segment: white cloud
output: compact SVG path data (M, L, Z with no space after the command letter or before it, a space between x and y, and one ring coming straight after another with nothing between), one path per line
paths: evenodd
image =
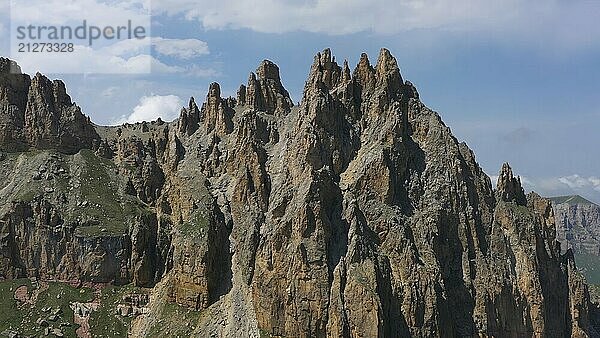
M21 0L12 2L10 7L11 23L14 27L34 25L39 29L33 30L22 39L17 38L11 39L12 50L17 51L19 42L73 43L75 49L65 48L63 53L15 53L11 55L26 70L33 72L38 70L47 73L112 73L117 74L148 73L155 67L161 70L167 68L150 55L150 39L136 40L134 36L135 28L143 27L145 36L150 36L151 14L146 0L115 1L109 0L79 0L75 1L49 0ZM145 43L145 53L141 52L126 54L117 47L137 44L140 51ZM106 31L104 27L112 27L113 36L120 35L120 38L107 39L100 33ZM54 27L62 39L50 38L50 29L42 29L46 27ZM76 39L70 39L71 32ZM69 30L62 29L69 26Z
M149 53L149 47L154 46L155 51L161 55L175 57L181 59L189 59L210 54L208 43L197 39L172 39L160 37L155 37L143 39L133 39L123 40L106 47L106 50L115 55L123 56L141 53Z
M314 0L298 1L258 0L225 0L216 2L205 0L164 0L153 4L153 11L172 15L183 14L188 20L199 20L206 29L245 28L260 32L275 33L302 31L336 35L367 31L386 34L433 29L437 30L480 33L489 37L517 40L545 47L582 47L597 46L600 38L600 27L597 23L597 15L600 5L598 1L572 1L550 0L546 1L510 0L487 1L467 0L376 0L372 1L356 0Z
M558 181L568 186L573 189L591 188L600 192L600 178L592 176L590 177L583 177L577 174L567 176L558 178Z
M117 40L101 39L95 40L93 44L88 46L88 40L66 41L75 43L75 51L68 53L18 53L12 56L26 72L33 73L39 71L46 73L143 74L154 73L176 73L199 77L213 76L215 72L208 69L200 69L192 65L183 66L167 64L160 60L158 56L166 56L186 60L209 54L208 43L197 39L169 39L161 37L150 38L150 16L148 0L115 1L111 0L85 0L71 1L66 3L62 0L20 0L11 7L11 20L16 25L28 26L30 23L38 26L68 26L74 31L83 26L84 19L89 30L91 26L103 27L110 26L114 28L127 25L131 22L132 27L142 26L146 32L146 38L138 39L133 38ZM152 54L152 46L157 53Z
M176 39L154 38L152 42L157 52L162 55L176 57L182 59L189 59L209 54L208 44L203 41L195 39Z
M151 96L145 96L141 98L137 106L133 110L131 114L127 116L123 116L113 124L134 123L144 121L153 121L160 117L163 121L171 121L177 118L179 115L180 110L183 106L183 102L180 97L173 95L159 96L161 95L155 95Z

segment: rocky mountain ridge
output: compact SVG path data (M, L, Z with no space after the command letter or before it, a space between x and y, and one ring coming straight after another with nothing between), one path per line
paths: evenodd
M292 336L305 337L488 336L519 337L528 336L584 337L596 334L590 318L592 306L584 279L576 271L571 251L562 255L556 238L554 213L549 200L525 192L507 164L501 170L496 192L467 145L456 140L439 116L420 101L416 87L402 78L396 59L384 48L373 66L365 53L352 72L346 62L339 66L329 49L315 55L300 105L295 107L281 81L277 65L264 60L234 98L222 98L219 84L211 83L205 102L199 107L193 98L175 122L154 121L116 127L94 126L71 101L62 82L7 72L15 64L0 58L0 148L6 155L1 164L0 217L0 275L4 278L32 277L86 283L130 284L152 288L148 312L135 318L129 333L134 336L155 336L155 324L165 319L164 304L175 303L203 313L193 324L193 334L200 336ZM158 336L171 336L178 326L164 325Z

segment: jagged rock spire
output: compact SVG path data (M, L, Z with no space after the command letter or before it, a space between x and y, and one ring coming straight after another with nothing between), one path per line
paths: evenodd
M54 80L53 83L53 91L54 101L55 101L57 105L66 106L70 106L73 104L71 99L69 95L68 95L66 91L66 87L63 81L59 80Z
M497 195L498 199L507 202L514 202L520 205L527 205L527 200L523 189L521 183L520 176L514 177L511 167L508 163L504 163L502 167L498 178L497 185Z
M272 114L287 114L293 105L293 103L287 91L283 86L280 79L279 70L278 66L270 60L264 60L260 64L255 73L251 73L249 77L247 87L241 86L237 96L239 104L244 104L257 110L266 112Z
M360 119L364 112L370 112L375 118L392 107L397 107L400 101L418 97L416 90L410 83L404 83L396 60L388 50L384 48L380 51L376 67L372 66L366 53L362 53L358 63L352 73L346 60L340 68L328 48L316 54L304 89L303 102L308 102L324 95L330 95L346 108L344 114L350 116L354 119ZM366 104L372 106L366 109L362 106ZM398 108L392 108L396 113L398 113Z
M321 52L316 54L310 71L305 90L308 91L315 86L324 86L329 90L335 87L339 84L342 77L342 69L335 60L335 57L332 57L330 49L326 49Z
M6 58L0 58L0 147L5 150L16 149L21 149L25 146L23 138L24 113L27 102L28 93L31 81L29 75L20 74L20 69L14 61Z
M377 87L384 87L392 98L398 98L400 94L403 82L398 65L396 60L387 49L383 48L380 52L377 63L375 68L377 81Z
M358 63L353 73L353 77L356 81L362 88L364 90L372 90L375 85L375 70L371 65L367 53L362 53Z
M241 84L237 92L236 98L236 102L239 104L245 104L246 100L246 95L247 89L245 85L243 84Z
M346 83L347 82L351 81L351 72L347 60L344 60L342 74L342 82Z
M210 84L206 102L203 105L201 113L201 119L207 132L215 131L220 134L227 134L233 131L233 120L234 111L221 96L220 85L215 82Z
M260 86L255 73L251 72L248 79L246 88L245 93L245 104L251 107L258 109L262 109L263 106L262 101Z
M187 108L182 108L178 122L178 129L180 133L184 133L188 135L192 135L199 127L200 111L195 101L194 97L191 97Z

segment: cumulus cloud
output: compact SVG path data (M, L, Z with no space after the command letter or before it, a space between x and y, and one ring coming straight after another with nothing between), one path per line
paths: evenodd
M260 0L225 0L217 2L204 0L164 0L153 4L153 12L181 15L190 20L199 20L206 29L244 28L267 33L278 33L302 31L336 35L368 31L383 34L390 34L420 30L437 30L478 33L512 40L516 39L542 46L561 44L565 47L585 47L591 45L597 46L600 35L600 27L597 23L597 15L600 5L598 1L572 1L550 0L546 1L510 0L487 1L467 0L450 1L446 0L375 0L371 1L355 0L318 0L296 1Z
M183 101L180 97L173 95L167 95L165 96L157 95L151 96L143 96L136 107L134 108L132 113L126 116L122 116L121 118L114 122L114 124L133 123L144 121L153 121L160 117L163 121L172 121L178 117L180 110L183 105Z
M41 27L38 31L32 29L32 34L26 34L23 39L19 38L11 39L15 51L19 42L71 43L74 48L62 53L13 53L12 57L21 64L23 69L32 72L40 70L46 73L111 73L116 74L149 73L154 66L164 71L166 66L151 56L149 39L122 41L129 36L133 37L134 28L144 28L143 36L149 36L150 32L151 14L145 0L133 0L120 2L100 0L82 0L65 2L60 0L21 0L11 2L11 22L13 26L27 26ZM146 53L133 53L126 55L115 46L122 46L128 43L146 44ZM105 27L112 27L114 35L118 27L126 27L131 26L120 38L106 39L100 36ZM51 38L49 29L40 30L44 27L55 27L61 39ZM62 27L69 27L73 35L63 31ZM92 38L92 26L98 34ZM69 36L78 38L72 40Z

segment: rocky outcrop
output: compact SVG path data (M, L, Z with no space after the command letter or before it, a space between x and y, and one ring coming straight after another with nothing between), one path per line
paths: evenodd
M62 81L52 81L38 73L32 80L26 75L18 74L18 67L3 58L0 75L0 103L2 114L0 129L0 147L8 151L30 147L40 149L58 149L66 153L74 153L83 148L91 148L100 138L91 122L71 100ZM15 68L13 73L6 72L10 67Z
M396 59L384 48L373 66L365 53L352 72L347 62L339 66L329 49L315 55L299 107L294 106L280 79L278 66L265 60L233 98L222 99L219 84L212 83L200 110L192 99L175 123L156 122L95 128L101 140L75 155L61 155L68 167L70 195L61 196L62 186L37 179L39 189L53 191L22 205L29 212L1 209L4 220L1 242L2 270L9 277L36 275L52 269L33 248L36 242L50 243L58 251L51 254L52 262L61 262L59 278L92 277L96 280L131 281L139 285L156 287L146 312L136 318L132 336L146 336L161 313L157 304L172 302L203 312L193 329L196 336L395 337L409 336L583 337L594 334L589 314L593 312L587 287L574 267L572 252L561 253L556 237L554 215L550 202L533 193L526 196L519 180L507 164L502 167L496 191L466 144L458 142L438 115L422 103L414 86L402 78ZM36 133L25 133L26 143L42 149L53 144L69 144L50 137L63 128L42 120L58 107L70 106L59 84L53 92L34 90L24 109L41 114L26 125L36 126ZM9 155L7 172L20 172L24 166L38 169L40 164L21 155ZM0 177L9 188L0 191L0 199L7 202L25 196L22 186L5 178ZM81 236L62 235L59 240L40 230L66 224ZM104 229L97 222L110 224L120 231L118 236L95 236L82 230ZM71 217L88 209L68 207L82 205L77 196L100 210L73 222ZM91 191L85 187L96 178L103 183ZM42 78L35 78L36 87L48 88ZM78 240L92 242L93 246L77 247ZM38 203L48 208L36 212Z

